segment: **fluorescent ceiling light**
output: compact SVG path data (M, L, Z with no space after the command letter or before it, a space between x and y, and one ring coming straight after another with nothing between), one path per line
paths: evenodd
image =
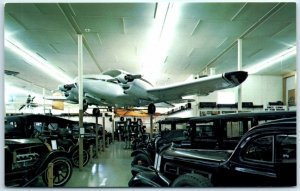
M176 23L177 25L181 4L182 3L176 3L158 2L157 9L155 17L154 25L151 31L148 46L144 52L142 56L142 64L143 74L148 80L153 81L157 80L161 75L161 69L162 65L166 59L168 50L169 50L174 34L174 30Z
M62 83L68 83L72 82L72 78L71 78L62 71L54 66L50 64L45 60L36 54L30 51L23 46L18 42L14 40L9 39L5 39L5 46L24 59L27 63L32 65L39 69L48 75Z
M256 64L246 69L245 69L249 74L253 74L258 72L269 67L278 63L286 59L295 55L296 55L296 47L293 47L280 53L274 56Z

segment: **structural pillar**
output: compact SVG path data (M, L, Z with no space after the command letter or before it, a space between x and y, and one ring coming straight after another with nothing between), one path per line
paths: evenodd
M150 114L150 138L154 137L153 136L153 114Z
M237 69L239 72L242 68L242 39L238 39L238 64ZM239 85L238 88L238 94L237 92L238 96L237 94L238 100L238 111L242 111L242 92L241 85Z
M45 88L41 89L43 90L43 108L44 116L46 112L44 111L46 110L45 105Z
M99 136L99 131L98 133L99 129L98 120L98 116L96 116L96 125L95 129L96 133L96 144L95 142L96 146L96 157L99 158L99 141L98 143L99 139L98 140Z
M114 112L112 112L112 142L114 142L114 138L115 128L115 118L114 120L115 117ZM115 110L111 110L113 111Z
M102 133L103 145L102 150L105 151L105 138L106 140L105 133L105 118L103 115L103 124ZM103 114L104 114L104 113L103 112Z
M83 63L82 44L82 34L78 34L78 85L79 107L79 126L80 130L79 137L79 169L82 170L83 168L83 138L84 134L83 121L83 82L82 78L83 72Z

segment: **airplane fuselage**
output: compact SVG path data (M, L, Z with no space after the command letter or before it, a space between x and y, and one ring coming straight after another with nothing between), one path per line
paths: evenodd
M131 82L123 83L119 83L115 81L110 81L105 77L100 75L97 79L86 77L88 78L83 77L83 92L84 98L88 104L93 105L102 105L118 107L143 106L147 105L153 101L150 96L147 92L147 88L152 87L149 83L141 79L137 79ZM73 97L73 101L78 100L78 91L77 87L71 89L70 92Z

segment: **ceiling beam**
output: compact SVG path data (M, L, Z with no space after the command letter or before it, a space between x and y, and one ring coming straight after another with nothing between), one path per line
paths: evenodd
M245 3L237 12L231 19L231 21L233 21L238 17L245 7L246 7L247 3Z
M101 72L103 72L103 70L96 58L95 54L93 53L92 49L89 45L86 39L77 22L74 17L75 15L75 13L70 4L62 3L58 3L60 4L57 4L59 8L72 28L76 33L77 34L82 34L82 36L83 44L87 51L90 55L93 60L100 71ZM77 38L75 39L74 39L77 43Z
M256 22L244 32L236 39L226 48L214 58L209 61L200 71L201 72L208 68L211 65L214 63L225 54L232 48L237 44L237 39L243 39L260 26L266 21L270 18L276 13L284 6L287 4L285 3L278 3L263 16Z

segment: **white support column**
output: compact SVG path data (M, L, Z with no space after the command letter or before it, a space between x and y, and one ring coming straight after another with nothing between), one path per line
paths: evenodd
M83 60L82 41L82 34L78 34L78 87L79 105L79 127L80 129L83 128L83 82L82 78L83 72ZM80 132L79 136L79 169L82 170L83 168L83 136ZM83 131L79 131L81 132Z
M95 119L96 117L96 124L95 128L96 132L96 157L98 160L99 156L99 149L100 151L99 146L99 131L98 118L100 117L96 116Z
M83 70L83 61L82 44L82 36L80 33L78 36L78 82L79 90L78 94L79 98L79 110L83 110L83 82L82 78Z
M46 110L45 105L45 88L41 89L43 90L43 108L44 116L46 112L44 111Z
M238 62L237 69L239 72L242 68L242 39L238 39ZM241 85L239 85L238 88L238 111L241 111L242 109L242 92Z
M114 139L115 125L115 115L113 111L114 111L114 108L112 108L112 114L111 112L112 116L112 142L116 141Z
M102 121L103 119L102 126L103 124L102 131L102 142L103 140L102 145L103 143L102 151L105 151L105 147L106 143L105 145L106 141L105 130L105 117L103 112L103 114Z

